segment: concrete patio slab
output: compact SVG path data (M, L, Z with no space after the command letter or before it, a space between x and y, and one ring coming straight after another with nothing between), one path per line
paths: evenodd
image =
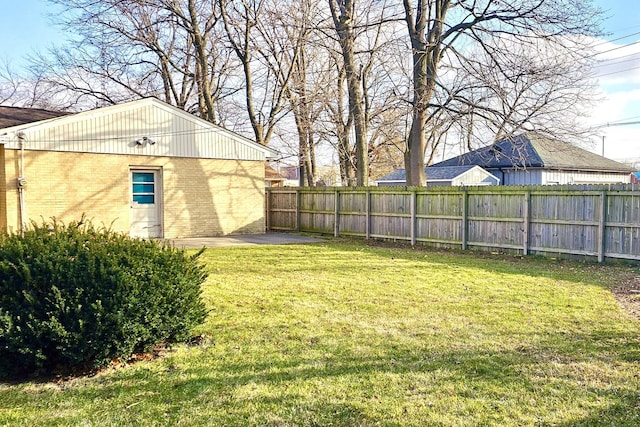
M216 237L206 237L188 238L172 239L168 240L177 248L202 248L203 246L209 248L230 246L251 245L273 245L294 244L317 243L323 240L318 238L288 233L280 233L270 232L265 234L243 235L236 235Z

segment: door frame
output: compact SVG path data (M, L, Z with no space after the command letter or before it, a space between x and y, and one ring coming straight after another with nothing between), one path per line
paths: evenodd
M131 212L133 201L133 172L141 172L154 173L155 183L154 192L156 209L158 217L158 221L160 228L158 236L152 238L164 238L164 195L163 174L163 170L162 166L146 166L130 165L128 174L129 192L128 190L129 222L129 233L131 236Z

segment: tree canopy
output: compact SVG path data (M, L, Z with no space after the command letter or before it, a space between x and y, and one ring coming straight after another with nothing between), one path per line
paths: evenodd
M447 145L458 144L468 150L525 130L576 141L586 136L588 130L579 121L594 98L590 74L593 58L590 43L599 32L599 11L587 0L328 0L320 2L309 0L48 0L64 9L55 21L71 35L68 43L31 59L30 75L20 79L6 69L0 73L0 98L3 102L47 108L84 109L152 95L212 122L244 134L263 144L273 145L303 169L306 184L314 185L317 157L334 156L344 185L367 185L371 173L382 174L405 163L409 185L424 185L424 169Z

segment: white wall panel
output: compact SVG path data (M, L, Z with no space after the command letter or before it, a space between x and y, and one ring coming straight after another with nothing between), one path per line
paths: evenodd
M245 160L264 160L272 151L243 137L211 124L174 107L151 98L148 98L124 104L6 129L10 133L23 132L26 137L25 149L34 150L61 151L114 154ZM10 149L19 149L18 139L14 138L5 145ZM136 141L145 137L151 140L156 144L137 145Z

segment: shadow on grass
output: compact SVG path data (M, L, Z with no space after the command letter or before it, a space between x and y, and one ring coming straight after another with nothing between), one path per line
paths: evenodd
M573 312L558 330L551 325L505 344L487 335L487 341L465 342L464 337L454 338L456 343L431 343L428 336L403 342L364 331L352 342L347 333L334 332L330 343L323 337L305 335L305 328L274 346L274 329L260 323L263 317L279 315L280 301L251 319L255 326L242 324L242 311L229 314L238 317L221 342L214 346L190 348L185 356L169 356L146 367L137 366L86 381L86 385L65 389L65 406L79 406L75 402L94 402L84 408L89 420L100 424L100 410L108 407L114 423L137 424L149 419L168 424L213 425L506 425L552 425L638 425L640 347L636 328L615 330L617 323L572 326ZM439 264L449 269L476 269L496 275L547 277L606 288L601 278L613 269L592 264L483 254L368 247L358 244L332 243L330 253L320 245L249 249L260 258L249 267L264 275L267 268L321 275L329 264L342 276L359 274L354 267L364 263L374 268L376 260L398 260ZM66 414L57 402L59 397L0 388L0 402L20 406L37 405L59 409L58 424L64 424ZM233 273L243 248L226 248L224 254L231 258ZM293 319L285 315L277 327L293 330ZM211 330L221 330L229 325L216 320ZM256 304L253 293L242 302L246 305ZM286 263L278 264L280 252L288 254ZM321 254L323 262L308 264ZM404 268L402 264L388 263L392 267ZM0 410L0 424L7 421ZM493 329L478 329L485 334Z
M617 383L607 378L585 378L599 375L597 366L590 372L590 363L616 365L640 361L637 347L628 346L633 337L625 333L606 337L577 334L571 337L554 336L539 341L536 345L515 350L483 349L447 351L427 347L420 349L392 345L378 348L375 356L360 356L354 349L325 346L321 342L315 345L321 357L310 359L279 353L274 349L265 349L262 358L256 357L261 348L233 350L228 347L193 348L188 362L166 359L164 371L154 373L144 369L120 371L112 377L100 379L101 387L72 391L108 405L117 397L124 410L142 399L149 399L152 416L161 416L169 423L187 419L195 424L206 422L218 425L425 425L448 425L439 421L442 417L468 425L528 424L528 419L512 418L515 408L538 420L540 425L638 425L638 392L631 384ZM151 414L142 412L137 416L133 408L127 421L138 420ZM575 405L582 407L581 416L570 413ZM536 405L528 403L535 395Z

